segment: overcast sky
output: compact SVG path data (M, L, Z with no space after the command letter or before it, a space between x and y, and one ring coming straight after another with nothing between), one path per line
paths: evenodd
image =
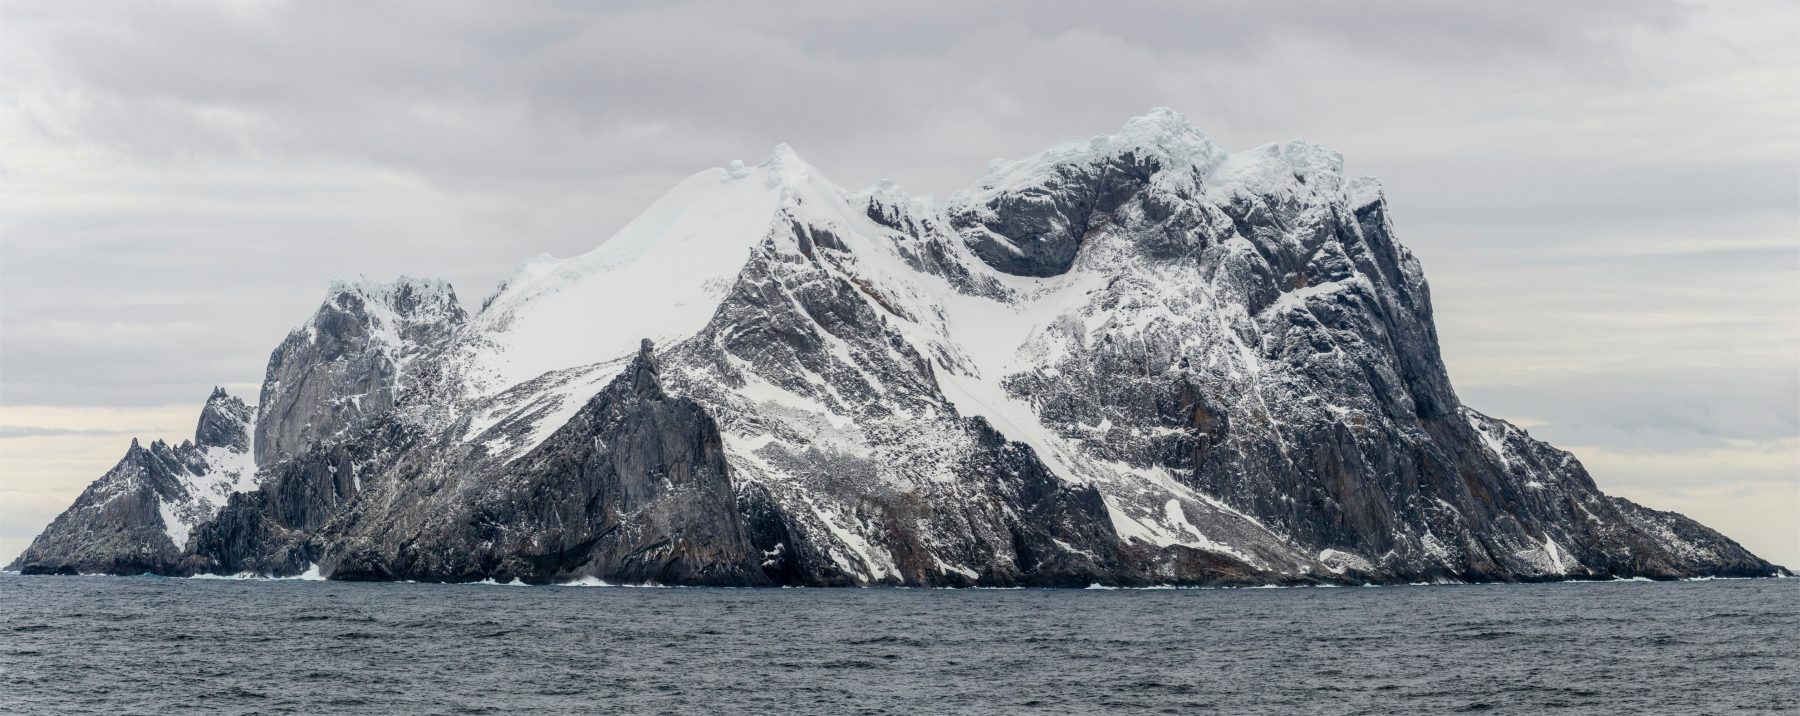
M547 3L373 2L89 3L0 1L0 563L8 559L139 437L189 438L200 403L216 383L253 400L271 348L316 308L332 276L441 275L473 306L524 257L589 250L685 175L735 159L759 160L781 141L847 187L891 178L913 193L944 196L979 178L987 161L1109 131L1155 105L1173 106L1229 151L1299 136L1342 151L1349 172L1383 178L1401 237L1424 261L1451 376L1464 400L1577 454L1606 491L1697 517L1773 560L1800 567L1800 3L1249 2L783 3L781 13L747 3Z

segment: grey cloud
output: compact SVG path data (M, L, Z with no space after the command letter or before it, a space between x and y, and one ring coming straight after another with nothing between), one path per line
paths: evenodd
M24 63L44 80L81 91L79 111L42 122L53 129L73 120L80 135L143 157L167 161L271 152L369 162L458 184L474 174L565 180L582 174L704 164L787 140L866 162L857 146L877 142L925 153L944 143L918 131L935 125L958 130L949 139L955 150L1030 151L1035 145L992 146L1024 124L1052 131L1023 133L1034 143L1101 131L1154 104L1186 105L1202 119L1215 113L1248 143L1269 140L1271 119L1347 109L1308 103L1326 94L1438 92L1445 97L1538 74L1568 78L1617 61L1616 35L1625 28L1678 26L1683 9L1667 3L1524 4L1498 9L1447 9L1436 3L1307 4L1144 4L1128 12L1095 13L1080 4L794 6L786 14L734 3L661 4L610 10L555 5L359 4L356 9L307 3L277 5L266 13L187 5L127 5L54 12L32 5L18 22L42 33L40 62ZM1420 73L1435 81L1388 86L1383 75ZM1233 77L1250 77L1258 86L1242 88Z
M145 432L139 431L104 429L87 429L35 426L10 426L0 426L0 439L77 436L92 437L105 437L109 436L128 437Z
M1475 408L1501 416L1527 417L1547 424L1531 431L1539 437L1563 445L1605 444L1640 451L1680 451L1723 447L1726 440L1772 440L1800 435L1800 415L1793 397L1800 394L1800 381L1793 375L1767 369L1750 371L1748 375L1725 372L1709 375L1650 366L1577 374L1519 385L1491 385L1461 390L1466 401Z

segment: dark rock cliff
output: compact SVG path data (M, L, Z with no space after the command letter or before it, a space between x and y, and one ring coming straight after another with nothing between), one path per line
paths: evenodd
M253 409L216 387L201 410L194 440L172 446L160 440L143 447L136 438L117 464L92 484L7 567L28 573L85 574L179 573L188 529L210 517L238 484L249 484L248 435Z
M404 277L392 283L340 281L332 284L326 300L306 325L291 332L270 356L260 399L254 449L258 466L267 466L303 451L312 442L352 430L392 409L404 388L409 368L417 357L442 346L467 317L452 289L442 282Z
M494 580L540 583L588 578L621 583L753 585L766 583L736 507L717 427L694 401L665 394L656 358L647 339L639 353L613 382L593 397L573 418L530 453L455 492L443 513L426 521L395 513L370 513L327 527L320 540L326 545L320 564L336 579ZM456 488L418 479L387 499L405 499L413 491L445 493Z

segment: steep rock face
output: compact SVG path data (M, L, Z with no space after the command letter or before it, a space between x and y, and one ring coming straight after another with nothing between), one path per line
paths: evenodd
M338 579L519 580L531 583L588 578L612 582L752 585L766 583L737 509L715 423L695 402L665 394L648 340L612 382L542 443L512 463L487 462L480 453L463 454L453 471L425 463L369 494L320 533L322 570ZM374 507L377 502L388 505L441 505L431 512ZM478 472L478 479L452 479L466 471Z
M960 231L974 253L990 266L1010 274L1044 277L1067 273L1091 231L1104 226L1114 212L1137 195L1163 170L1202 171L1224 160L1228 155L1171 112L1161 110L1129 121L1119 135L1063 144L1044 152L1043 163L999 165L975 189L958 196L949 213L952 225Z
M253 425L254 409L216 387L202 409L194 439L173 447L159 440L144 448L135 438L119 463L92 484L15 559L8 569L37 573L106 573L110 574L177 573L191 528L210 520L231 495L255 487L256 469L250 458L247 436Z
M1165 168L1144 177L1115 169L1153 151L1096 141L1086 151L1035 158L1032 178L980 195L988 226L1032 223L1049 207L1080 206L1087 210L1081 251L1066 274L1102 279L1025 344L1028 355L1004 380L1007 396L1028 403L1045 425L1085 453L1164 473L1265 525L1336 573L1391 579L1552 579L1682 571L1648 566L1668 560L1729 574L1767 574L1768 567L1728 540L1713 541L1706 559L1676 558L1689 549L1638 534L1641 528L1617 512L1570 456L1524 438L1516 447L1544 454L1515 466L1484 439L1484 417L1460 405L1442 368L1426 284L1416 260L1393 239L1385 201L1372 181L1344 182L1337 155L1297 141ZM1068 177L1112 176L1104 202L1092 201L1093 184ZM972 248L986 245L985 232L964 232ZM1177 126L1150 140L1163 143L1182 134Z
M663 393L656 360L647 341L619 375L558 430L514 463L493 460L481 449L446 449L392 412L289 459L254 492L236 496L218 517L200 529L181 571L291 576L313 568L340 580L414 579L432 581L521 580L532 583L589 578L615 582L754 585L767 583L739 516L715 425L696 403Z
M928 298L937 282L995 291L1002 289L931 271L920 284L892 271L909 246L930 246L940 237L888 235L852 214L824 214L808 208L831 200L830 186L809 170L786 177L795 203L777 217L707 327L671 355L672 383L721 417L728 452L770 577L807 584L1044 585L1147 584L1174 579L1191 583L1306 580L1292 572L1307 561L1261 529L1195 500L1194 520L1237 534L1256 547L1256 556L1204 550L1201 544L1174 542L1123 549L1101 489L1058 479L1031 447L1010 440L982 418L964 415L939 383L941 364L965 362ZM971 260L962 252L954 266Z
M187 450L180 453L159 441L145 449L135 439L120 462L84 491L72 506L57 517L9 567L29 573L75 574L80 573L134 574L166 571L179 557L180 549L164 531L159 506L161 494L179 489L176 476L192 469Z
M327 299L306 324L292 331L271 355L262 392L255 441L256 463L266 466L302 452L309 443L355 429L392 408L405 388L417 357L442 347L467 317L450 286L440 281L403 277L393 283L337 281L329 289Z
M197 529L178 570L183 573L248 574L295 576L315 567L323 548L315 535L361 493L364 475L388 470L415 446L418 433L395 420L390 412L334 439L309 444L305 451L272 468L257 490L234 495L215 517Z
M215 388L202 410L195 433L194 444L204 448L225 448L234 452L245 452L250 450L251 438L250 429L254 424L255 410L238 399L228 395L223 389Z
M486 495L474 508L495 533L496 551L504 555L502 570L516 573L524 570L505 567L507 558L531 564L527 578L535 581L587 577L609 581L708 584L760 584L762 575L736 504L716 422L694 401L665 394L650 341L645 340L637 357L570 422L501 476L498 491ZM547 532L541 525L567 525Z
M193 538L158 537L128 499L97 520L118 527L106 537L73 537L87 526L53 524L44 536L60 550L28 552L15 565L55 572L85 549L81 570L293 574L309 570L337 579L491 580L830 585L1290 584L1775 574L1780 571L1705 526L1602 494L1575 458L1459 403L1440 359L1429 294L1419 263L1395 238L1386 200L1372 179L1345 180L1337 154L1296 140L1229 155L1166 109L1130 121L1121 132L1004 163L943 207L886 185L847 193L782 146L761 165L734 164L690 177L598 249L569 259L530 259L468 318L439 282L335 284L325 306L274 353L249 446L265 469L222 506L193 512ZM93 486L194 482L151 447ZM238 448L237 413L222 405L197 431L207 450Z
M1032 480L1046 472L1028 452L1005 454L1007 440L957 415L936 387L930 363L888 322L899 305L842 264L855 254L832 229L788 218L756 250L709 326L671 356L673 383L720 416L745 501L762 517L753 532L770 574L814 585L877 583L932 584L1019 583L1035 565L1015 548L1021 540L1043 543L1062 525L1032 523L1007 510L1006 496L1042 489L1060 494L1070 487ZM1112 537L1101 509L1070 514L1072 543L1107 552ZM1086 574L1104 574L1107 569L1090 563L1074 568Z

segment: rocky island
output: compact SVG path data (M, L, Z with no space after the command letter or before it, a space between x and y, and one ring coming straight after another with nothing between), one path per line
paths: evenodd
M1276 585L1760 576L1785 573L1696 521L1603 494L1575 457L1458 401L1440 356L1428 287L1418 260L1397 241L1388 201L1374 179L1346 179L1339 154L1297 140L1227 154L1171 110L1156 110L1113 133L993 165L982 180L940 204L885 184L849 192L782 146L760 164L735 163L690 177L589 254L529 259L471 313L441 280L336 281L315 313L273 350L255 407L215 389L190 442L133 445L8 567L28 573L321 575L330 579L844 586Z

